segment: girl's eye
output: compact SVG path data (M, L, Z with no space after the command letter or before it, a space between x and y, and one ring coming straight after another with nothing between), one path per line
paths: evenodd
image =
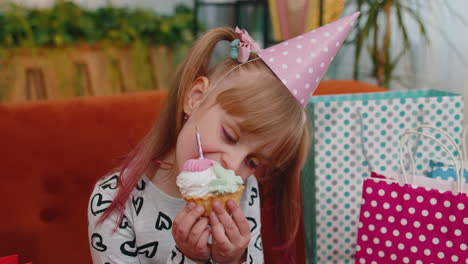
M248 166L252 169L256 169L258 166L258 162L255 158L247 157L247 162Z
M235 144L237 143L236 139L234 139L223 127L222 129L223 133L227 140L231 143Z

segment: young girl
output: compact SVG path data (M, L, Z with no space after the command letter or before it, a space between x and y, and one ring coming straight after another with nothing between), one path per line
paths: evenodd
M263 263L263 252L262 248L259 191L254 173L266 180L275 200L274 210L275 214L274 225L282 240L280 247L287 250L296 237L301 215L301 187L300 173L305 161L310 139L307 117L304 106L309 96L318 82L298 91L298 82L291 81L276 70L275 65L266 64L275 60L271 55L289 44L280 44L262 51L245 30L218 28L208 32L195 42L190 52L178 69L165 106L156 124L140 143L128 155L122 165L97 182L90 198L88 217L90 246L94 263ZM218 202L213 202L213 212L207 217L202 217L204 211L203 207L185 203L176 184L176 177L180 173L184 161L198 157L197 145L195 139L195 126L203 140L203 157L216 161L224 167L232 170L244 180L245 190L240 204L228 200L226 211ZM230 41L233 48L232 59L226 59L209 69L210 59L215 45L222 40ZM312 76L323 75L326 67ZM312 65L305 60L305 70ZM330 50L330 56L336 54L336 50ZM304 35L295 39L301 42Z

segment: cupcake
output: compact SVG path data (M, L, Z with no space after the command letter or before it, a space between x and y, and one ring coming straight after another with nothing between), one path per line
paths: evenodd
M226 202L230 199L234 200L239 205L244 188L243 181L240 176L235 175L234 171L226 169L216 162L204 158L202 153L201 144L198 133L197 134L197 140L199 149L200 157L199 159L191 159L186 161L183 166L183 170L177 177L176 182L184 199L188 203L193 202L196 204L205 208L204 216L208 216L212 210L212 203L214 200L218 200L226 210Z
M177 184L185 201L188 203L192 202L205 208L204 216L208 216L212 210L212 201L217 200L226 208L226 203L230 198L239 204L244 188L242 177L235 175L234 171L225 169L220 165L208 159L193 159L185 161L183 171L177 176Z

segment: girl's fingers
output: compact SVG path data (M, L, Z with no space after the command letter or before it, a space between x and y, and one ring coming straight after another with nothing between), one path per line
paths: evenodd
M189 214L191 210L192 210L197 206L193 203L188 203L184 208L175 218L173 222L179 222L183 219Z
M213 244L218 244L221 248L226 249L230 243L230 242L224 231L223 226L214 212L211 212L210 217L211 231L213 240Z
M190 203L178 214L174 220L173 225L173 236L178 238L179 241L186 241L188 237L189 232L196 221L204 212L204 207L196 206L194 203Z
M202 233L198 241L195 246L195 249L198 251L200 251L206 248L206 247L210 248L212 246L208 244L209 235L211 234L211 230L210 227L206 227L204 231Z
M220 202L215 200L213 203L213 208L215 212L217 217L224 228L226 234L230 241L233 243L237 241L242 238L240 233L235 223L232 218L227 212L221 204Z
M208 218L204 217L202 217L195 223L190 231L188 236L187 241L189 245L195 246L199 240L200 237L203 231L206 229L209 222Z
M237 226L238 229L241 235L245 238L250 238L251 233L250 232L250 227L248 221L244 215L240 207L232 200L228 200L227 203L228 208L231 213L232 213L232 217Z
M186 229L184 225L184 221L185 217L189 214L191 210L192 210L197 206L193 203L188 203L184 208L175 218L173 222L172 229L172 231L173 237L180 241L185 241L188 234L185 234L186 230L188 231L188 229Z

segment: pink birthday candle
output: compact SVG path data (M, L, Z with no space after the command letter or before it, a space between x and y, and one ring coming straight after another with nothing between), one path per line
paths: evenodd
M211 160L207 159L204 158L203 153L200 134L199 134L197 126L196 128L196 133L195 131L197 145L199 154L199 158L197 159L190 159L185 162L183 166L183 170L185 171L194 172L198 172L203 171L209 168L214 164Z

